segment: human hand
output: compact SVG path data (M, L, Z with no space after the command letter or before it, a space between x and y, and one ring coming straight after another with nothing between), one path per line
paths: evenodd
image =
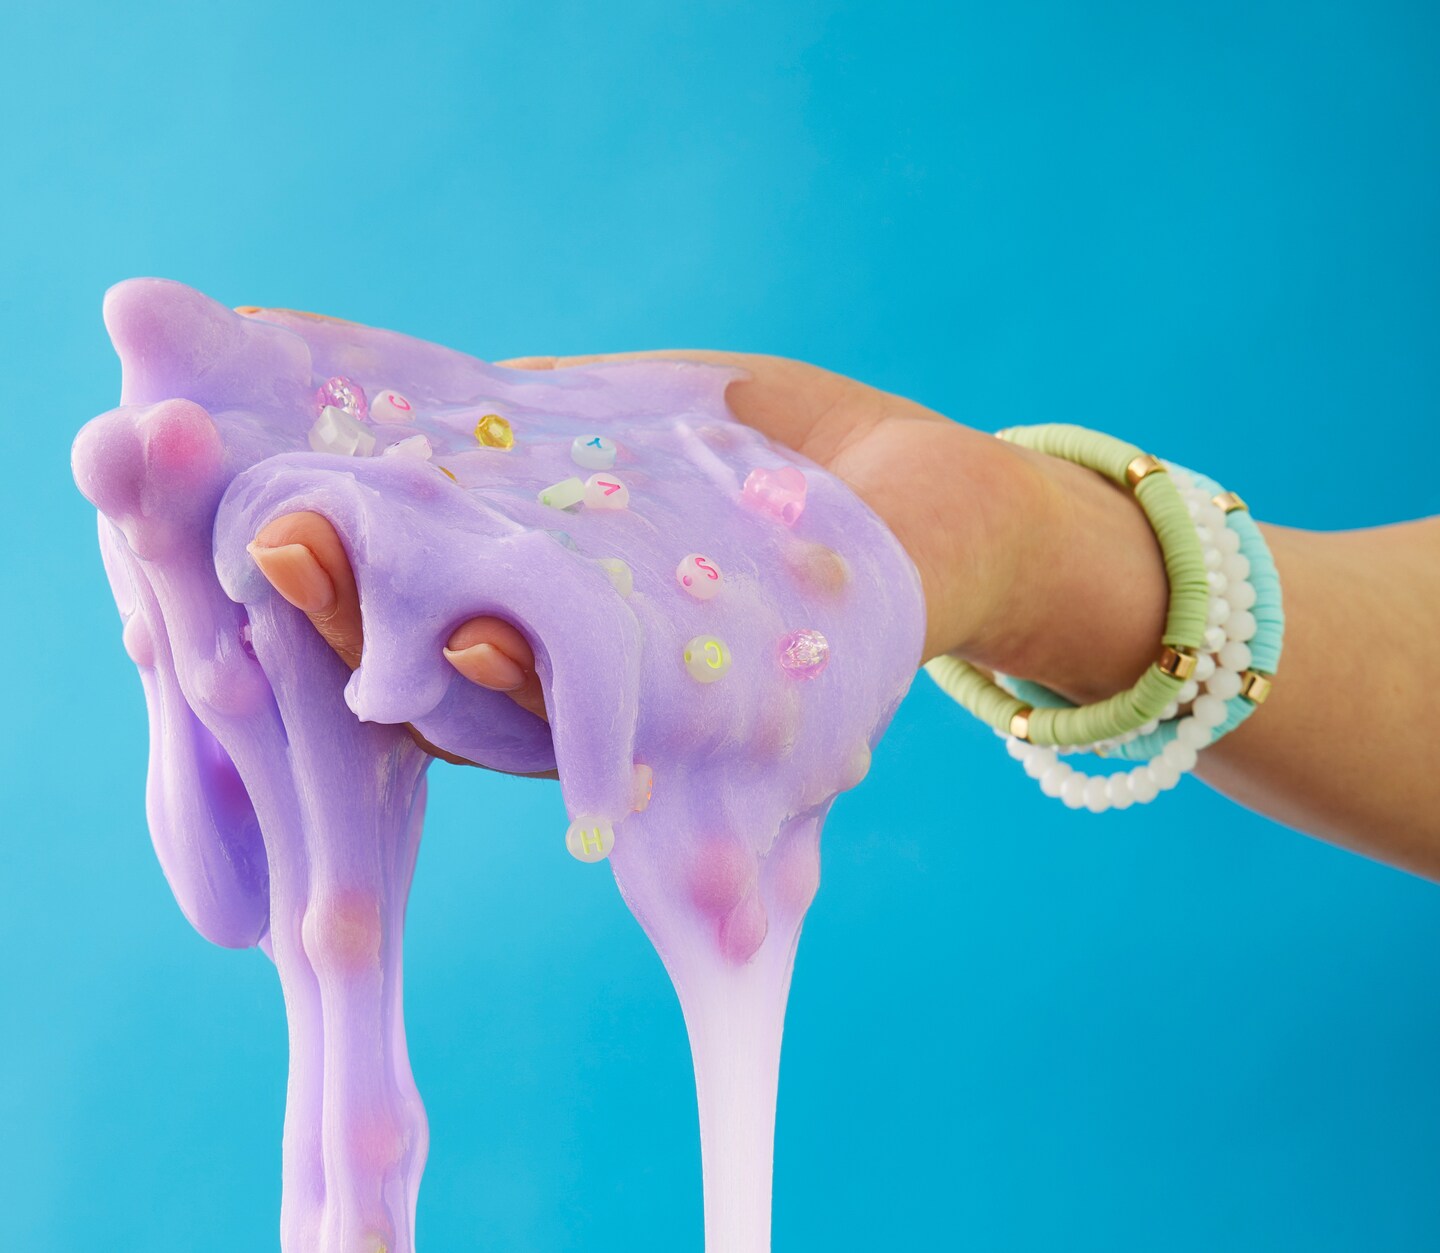
M1148 526L1139 510L1099 477L960 425L918 404L808 364L767 356L681 351L604 357L527 358L501 363L513 369L542 370L656 356L701 361L743 370L726 394L736 418L816 462L847 483L892 530L918 567L928 608L924 659L952 651L985 666L1038 679L1079 699L1093 699L1129 685L1151 659L1165 609L1164 573ZM335 529L317 513L298 513L275 519L259 532L250 550L260 569L286 601L305 612L328 643L353 669L363 651L363 627L354 575ZM547 716L530 644L514 626L493 616L463 623L447 640L445 657L467 680L507 695L539 718ZM1125 596L1107 594L1106 581L1126 585Z

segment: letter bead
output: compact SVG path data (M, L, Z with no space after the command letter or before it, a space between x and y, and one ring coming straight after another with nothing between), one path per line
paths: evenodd
M602 510L623 510L628 507L629 497L628 488L618 479L611 475L602 473L592 476L586 483L584 489L584 502L587 509Z
M413 406L409 400L400 393L390 390L381 390L370 405L370 417L373 422L385 424L402 424L411 422L414 418Z
M614 844L614 832L611 823L605 819L592 815L582 815L572 822L566 832L566 845L569 852L577 859L589 863L599 862L609 856Z
M721 588L723 577L718 567L705 556L692 553L683 558L676 569L676 578L682 588L694 598L707 601L713 599Z
M692 678L703 684L713 683L725 675L731 667L732 660L730 652L724 642L713 636L703 635L692 638L686 645L683 654L684 663Z
M578 477L571 477L542 489L537 495L538 503L560 510L569 509L580 503L585 496L585 486Z
M595 471L607 471L614 465L617 454L617 445L611 440L601 435L582 435L576 437L571 446L571 458L577 465Z

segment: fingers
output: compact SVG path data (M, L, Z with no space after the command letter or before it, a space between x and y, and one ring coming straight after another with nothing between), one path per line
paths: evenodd
M824 464L856 433L857 426L865 426L885 415L887 400L921 409L845 377L806 363L773 356L698 350L664 350L650 352L561 357L524 357L496 363L506 368L537 371L583 366L650 361L678 360L727 367L744 373L727 388L726 401L740 421Z
M462 624L451 636L444 651L446 658L462 676L481 686L505 693L521 707L541 718L548 720L540 681L534 670L534 654L526 638L512 625L493 617L479 617Z
M262 529L248 549L263 574L286 601L305 613L322 637L353 670L360 664L363 650L363 626L357 586L348 556L336 531L326 518L312 512L301 512L277 518ZM458 672L477 685L508 694L517 704L544 719L546 715L540 681L534 671L534 654L527 640L515 627L498 619L483 617L466 622L452 634L444 654Z
M261 530L248 549L258 567L275 588L293 606L305 613L322 637L352 669L359 665L362 653L363 633L358 591L348 557L337 533L326 518L312 512L301 512L277 518Z

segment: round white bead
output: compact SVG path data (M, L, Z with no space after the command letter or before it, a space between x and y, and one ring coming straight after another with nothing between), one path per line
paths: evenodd
M1223 554L1227 556L1239 552L1241 544L1240 534L1228 526L1217 534L1215 542Z
M1221 509L1208 501L1201 508L1198 520L1200 524L1208 527L1217 534L1222 529L1226 529L1225 514Z
M1110 803L1106 778L1102 777L1088 778L1085 785L1084 802L1086 809L1093 813L1102 813L1110 807Z
M1231 586L1227 596L1233 609L1240 610L1252 610L1256 601L1256 593L1252 583L1242 581Z
M1197 753L1195 748L1177 739L1167 745L1161 756L1183 774L1192 769L1197 762Z
M1232 611L1229 601L1222 596L1213 596L1209 604L1208 617L1208 624L1213 626L1225 623Z
M1060 799L1067 808L1076 809L1083 807L1085 800L1085 791L1088 780L1084 775L1076 773L1072 770L1067 778L1063 782L1060 793Z
M1222 666L1238 672L1242 672L1250 667L1252 656L1251 650L1248 644L1238 640L1230 640L1219 651L1219 661Z
M1029 747L1026 742L1017 738L1007 737L1005 747L1008 754L1014 760L1021 761L1027 756Z
M1032 746L1030 750L1022 759L1023 768L1027 776L1038 781L1051 768L1056 764L1057 759L1052 749L1036 748Z
M1152 734L1158 729L1159 723L1159 719L1152 719L1144 724L1139 728L1138 735L1145 736Z
M1209 570L1207 574L1207 582L1210 588L1211 595L1216 597L1224 595L1228 589L1228 581L1224 575L1217 570Z
M1225 630L1228 638L1232 640L1247 641L1253 638L1258 629L1258 624L1253 614L1244 610L1235 610L1230 615L1225 624Z
M1183 683L1176 697L1177 704L1182 706L1190 704L1198 695L1199 687L1198 681L1193 677Z
M1212 736L1211 729L1192 716L1181 720L1178 724L1176 731L1176 740L1187 745L1193 749L1199 750L1210 743Z
M1169 721L1176 717L1178 713L1178 704L1172 701L1161 710L1160 721Z
M1241 678L1238 672L1226 667L1218 670L1207 685L1207 690L1209 694L1227 702L1239 694L1241 685Z
M1196 525L1196 532L1197 537L1203 546L1213 546L1213 535L1209 527L1202 525Z
M1142 804L1149 803L1155 799L1158 794L1159 789L1147 766L1137 766L1129 772L1128 778L1131 792L1136 802Z
M1218 652L1224 645L1227 638L1225 630L1219 626L1211 626L1206 629L1204 635L1204 645L1207 652L1212 653Z
M1237 552L1224 557L1221 570L1231 582L1247 581L1250 573L1250 561L1243 553Z
M1130 784L1130 776L1128 772L1109 776L1105 781L1107 794L1111 807L1117 810L1123 810L1129 808L1136 800Z
M1202 653L1198 658L1193 677L1200 683L1205 683L1214 673L1216 666L1214 658L1208 653Z
M1060 797L1064 783L1074 773L1070 766L1057 762L1044 772L1039 781L1041 791L1045 796L1055 799Z
M1222 555L1217 548L1207 547L1203 549L1204 564L1207 570L1223 572L1223 564L1226 559Z
M1226 704L1221 698L1207 693L1198 698L1194 704L1192 716L1202 725L1208 728L1218 727L1225 721L1227 714Z
M1153 759L1145 768L1150 777L1154 782L1158 791L1168 791L1177 785L1180 777L1180 770L1169 760L1162 756Z

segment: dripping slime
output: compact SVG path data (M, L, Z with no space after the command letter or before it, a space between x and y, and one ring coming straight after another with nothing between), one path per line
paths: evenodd
M428 763L404 724L449 753L503 772L557 772L570 822L565 845L582 862L608 860L623 898L655 946L681 1001L694 1061L701 1131L707 1248L713 1253L760 1253L769 1248L773 1127L783 1018L800 926L818 885L820 828L837 793L857 784L919 661L924 615L917 573L894 537L840 481L733 420L723 400L733 371L667 360L530 372L507 369L397 334L285 310L231 310L180 284L145 278L111 289L103 313L123 368L120 406L86 424L73 446L74 477L99 512L100 548L150 714L147 816L159 862L188 921L216 945L263 948L281 977L290 1043L280 1223L284 1253L410 1253L428 1127L408 1062L402 1011L402 927L422 826ZM366 632L363 662L352 674L258 572L245 546L273 518L306 509L333 523L354 564ZM463 679L443 660L442 645L457 624L483 613L511 620L533 644L550 723Z

